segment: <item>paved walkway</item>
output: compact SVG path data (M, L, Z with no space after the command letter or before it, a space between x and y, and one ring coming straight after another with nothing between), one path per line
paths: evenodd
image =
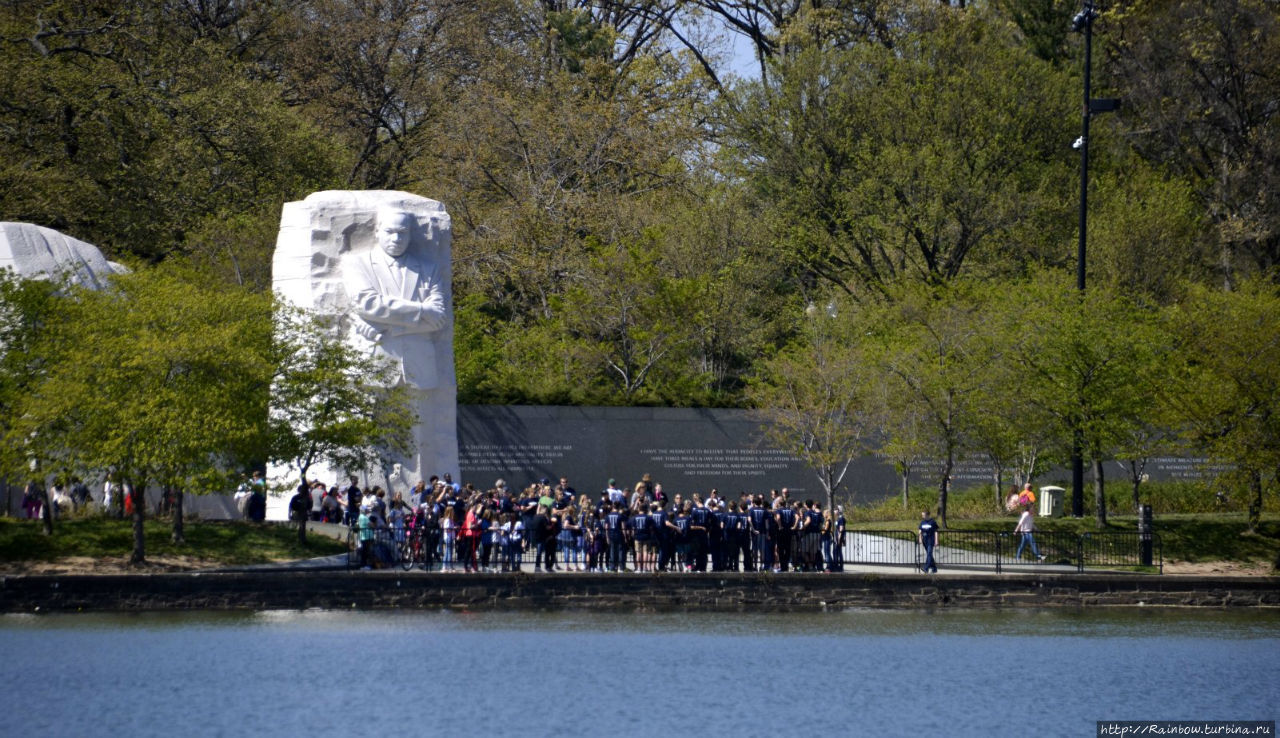
M845 563L843 574L917 575L922 576L956 576L980 573L997 573L994 565L969 565L950 567L947 562L952 558L960 559L968 552L943 546L934 549L939 571L936 575L926 575L910 564L893 563L915 560L917 543L913 540L865 534L850 534L844 548L847 556L856 555L860 563ZM347 570L347 553L332 556L224 569L219 571L266 571L297 570L302 571ZM1051 573L1056 574L1077 572L1075 565L1037 563L1028 555L1023 563L1002 560L1000 573L1009 574ZM346 541L348 529L345 525L325 523L308 523L308 535L324 535L340 541ZM523 573L545 575L533 572L531 563L524 566ZM561 576L580 572L564 570L551 574ZM680 576L678 572L671 572L670 576ZM418 567L413 572L422 572Z

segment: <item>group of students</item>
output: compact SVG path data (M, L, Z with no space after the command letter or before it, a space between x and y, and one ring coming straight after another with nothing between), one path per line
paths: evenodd
M340 523L355 525L362 510L368 508L368 512L379 512L385 521L388 516L386 493L381 487L361 488L357 476L351 475L346 486L339 483L328 486L320 481L302 482L289 502L289 518L294 520L304 516L315 522ZM447 488L459 494L464 490L463 486L453 482L450 474L446 473L443 478L432 476L429 481L419 481L409 495L411 499L424 500L429 495L435 495ZM465 489L469 493L476 491L468 484ZM402 499L401 505L407 506L398 492L394 497Z
M418 489L405 501L398 492L387 505L382 501L386 494L375 487L356 521L362 566L378 566L377 541L389 541L418 557L424 568L448 571L520 571L527 553L533 553L533 571L661 572L704 571L842 571L845 522L841 508L824 512L821 503L811 500L791 502L787 491L773 491L767 504L763 495L725 501L713 490L705 500L696 494L686 501L678 493L673 500L648 479L638 483L630 496L611 483L596 502L576 493L564 477L557 486L544 479L516 496L500 481L486 492L444 484Z

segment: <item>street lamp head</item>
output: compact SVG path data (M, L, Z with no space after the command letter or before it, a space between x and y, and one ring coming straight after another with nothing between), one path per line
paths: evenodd
M1086 6L1086 8L1077 13L1073 18L1071 24L1071 31L1078 33L1085 31L1095 18L1096 14L1091 7Z
M1083 7L1073 18L1071 24L1071 31L1078 33L1088 30L1094 20L1096 20L1097 16L1094 0L1084 0Z

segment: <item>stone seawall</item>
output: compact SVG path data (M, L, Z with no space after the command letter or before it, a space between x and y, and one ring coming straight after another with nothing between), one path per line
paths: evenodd
M918 575L701 574L685 575L478 575L340 571L334 572L262 572L89 576L11 576L0 579L0 612L56 612L165 610L367 609L482 610L562 609L629 611L708 611L809 610L856 608L972 608L1131 606L1190 607L1280 607L1280 578L1099 575L974 575L930 578Z

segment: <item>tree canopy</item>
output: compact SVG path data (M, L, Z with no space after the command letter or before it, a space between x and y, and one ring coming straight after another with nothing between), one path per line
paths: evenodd
M303 326L275 331L272 296L215 283L161 266L117 276L101 291L66 287L55 297L35 286L22 289L10 281L0 293L0 314L40 321L38 333L29 339L23 320L4 321L9 381L0 387L0 401L6 409L4 474L19 479L29 468L96 479L111 474L134 489L134 562L145 560L142 492L149 484L194 493L229 490L243 468L275 459L309 462L319 458L343 460L393 447L411 425L403 398L368 387L377 378L376 369L362 366L331 333ZM174 514L175 539L182 539L181 508ZM272 387L283 408L269 414Z
M984 310L1002 313L996 356L1033 344L1050 353L1103 344L1048 316L1067 299L1053 290L1071 283L1079 186L1076 134L1083 40L1065 28L1074 7L1063 0L802 2L691 0L323 0L309 3L16 0L0 6L0 218L58 228L127 263L174 265L215 302L267 292L281 204L322 189L400 188L442 200L453 216L459 392L462 402L739 406L765 401L750 388L770 385L806 340L803 307L848 299L843 315L878 314L885 320L881 369L925 394L927 327L970 316L980 330L994 329ZM1107 3L1095 24L1094 95L1122 98L1120 112L1094 121L1091 145L1089 284L1101 292L1080 307L1145 330L1176 306L1227 311L1240 293L1271 300L1280 277L1277 230L1280 7L1266 0ZM1053 380L1027 363L1000 361L1001 377L955 388L975 403L955 432L966 453L987 453L1031 474L1061 440L1050 419L1063 409L1042 397ZM913 431L891 448L905 461L936 440L923 408L881 386L881 426ZM1020 382L1038 404L1023 442L1001 432L1000 387ZM1122 349L1140 333L1116 336L1107 370L1148 360ZM1218 431L1192 434L1203 450L1228 456ZM1000 292L1042 296L1016 312ZM745 39L751 60L731 58L729 38ZM1229 381L1206 384L1229 406ZM1210 351L1204 343L1179 339L1182 352ZM1098 438L1096 455L1106 456L1115 438ZM1075 426L1092 422L1078 405ZM181 442L165 453L195 453ZM1126 409L1100 404L1107 418Z

